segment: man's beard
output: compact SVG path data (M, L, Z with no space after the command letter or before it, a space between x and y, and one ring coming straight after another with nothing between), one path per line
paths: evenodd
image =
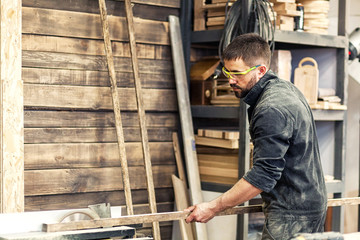
M241 98L245 97L256 83L256 75L253 75L245 88L242 88L235 84L230 84L231 87L240 90L240 92L236 91L234 91L235 95L237 98Z

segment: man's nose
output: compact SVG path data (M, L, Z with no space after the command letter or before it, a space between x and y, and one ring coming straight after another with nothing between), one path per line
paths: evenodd
M231 77L229 79L228 77L229 84L236 84L237 83L236 80Z

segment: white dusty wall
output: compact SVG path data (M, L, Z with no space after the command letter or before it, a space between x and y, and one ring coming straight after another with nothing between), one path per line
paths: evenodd
M359 193L359 135L359 118L360 82L360 64L357 60L349 63L348 68L349 75L348 98L347 125L346 148L345 179L345 197L357 197ZM360 27L360 0L347 0L347 11L348 15L347 24L347 34L349 35L356 27ZM358 206L345 206L344 233L358 232ZM337 0L330 0L330 10L329 14L330 22L329 34L336 35L337 33L337 14L338 10L337 5Z

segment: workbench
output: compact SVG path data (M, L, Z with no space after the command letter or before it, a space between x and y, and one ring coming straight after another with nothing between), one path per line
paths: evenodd
M60 240L78 240L82 239L86 240L95 239L101 239L113 237L122 237L131 238L135 235L136 229L130 227L122 226L120 227L101 228L95 229L79 230L75 231L53 232L49 233L45 232L30 232L26 233L4 234L0 235L0 240ZM150 239L149 237L144 239Z

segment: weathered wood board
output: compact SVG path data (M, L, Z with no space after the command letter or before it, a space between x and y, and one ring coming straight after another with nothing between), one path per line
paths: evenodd
M73 37L78 38L102 39L102 33L99 14L93 14L78 12L58 10L51 10L49 9L22 7L22 29L23 33ZM169 45L168 24L169 23L158 21L147 20L139 18L135 18L135 23L136 37L138 41L144 43ZM111 39L118 41L128 41L128 36L125 17L109 16L110 34Z
M71 167L75 168L104 167L120 167L118 153L118 149L116 143L86 143L83 142L79 143L56 143L34 144L24 144L25 160L25 170L38 169L52 169L67 168ZM174 154L171 142L150 142L150 151L153 163L157 165L170 165L174 164L173 155ZM128 162L130 166L143 166L143 156L141 150L141 146L140 142L127 142L125 145L128 156Z
M22 74L24 83L38 84L57 85L91 86L109 86L108 73L104 71L76 69L63 69L43 68L39 68L35 67L22 67ZM174 77L172 73L140 73L140 77L142 81L144 88L171 89L175 89ZM118 80L118 87L134 87L133 76L131 72L116 72L116 76Z
M53 195L31 196L25 196L25 204L26 208L25 211L40 211L45 210L68 209L72 209L81 208L90 205L100 203L109 203L113 206L120 206L125 205L125 198L124 193L122 190L112 191L92 192L82 193L60 194ZM156 188L156 198L158 202L174 202L174 196L173 192L172 188ZM145 189L132 190L133 203L135 204L134 209L137 212L137 204L144 204L148 202L146 191ZM66 206L63 204L66 203Z
M93 87L54 85L24 84L24 107L50 108L57 109L65 108L72 109L111 110L112 108L111 93L109 87ZM142 91L144 95L144 106L147 111L176 111L177 107L176 94L174 90L162 89L143 89ZM122 110L136 110L136 106L135 92L133 88L121 88L118 89L121 107Z
M123 190L121 172L120 167L106 167L104 168L86 168L35 170L29 170L25 171L25 196L49 195L56 194L90 192ZM162 165L158 166L153 166L154 180L156 187L161 188L166 188L172 186L171 179L171 174L175 173L176 169L175 165ZM145 172L144 167L135 166L133 167L129 167L131 189L146 189Z
M26 110L24 116L24 126L27 128L39 128L43 127L45 128L50 127L52 128L61 127L114 127L114 117L112 112L107 111L57 111L43 110L39 111L35 110ZM147 127L172 128L178 128L178 120L176 112L147 112ZM137 114L134 112L127 112L125 110L122 114L123 127L138 127Z

